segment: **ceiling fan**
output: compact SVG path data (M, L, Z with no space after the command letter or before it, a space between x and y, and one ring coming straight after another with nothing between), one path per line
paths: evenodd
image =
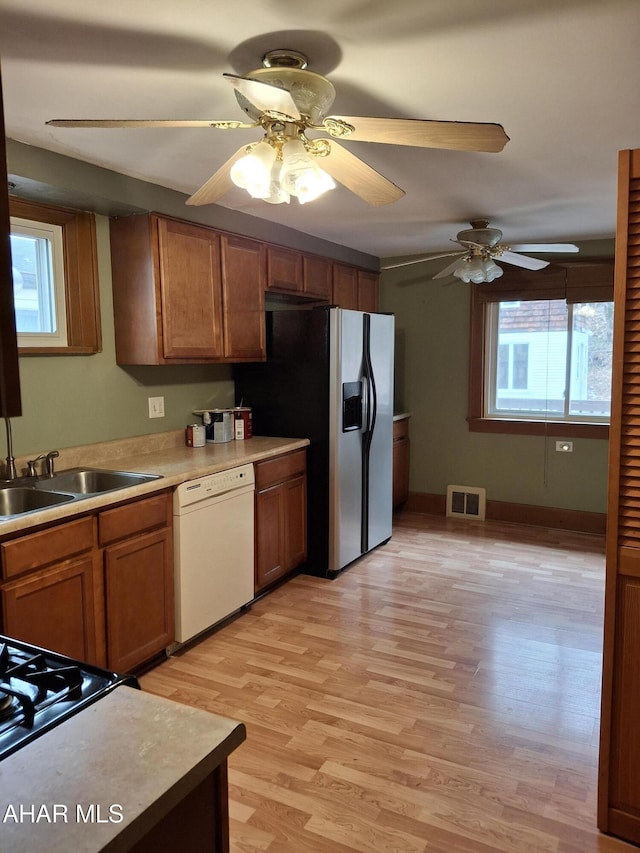
M237 150L187 201L189 205L212 204L236 184L245 188L256 197L275 204L293 195L303 202L315 197L308 187L311 173L323 172L331 184L333 178L371 205L383 205L400 199L406 193L343 146L341 142L360 141L418 147L450 149L472 152L500 152L509 139L501 125L493 123L396 119L327 114L335 98L335 87L326 77L307 69L307 58L295 50L283 49L266 52L262 67L239 76L227 73L222 76L233 86L237 101L250 121L213 120L52 119L46 125L79 128L166 128L263 129L263 138ZM317 137L318 133L328 134L329 138Z
M550 262L520 254L518 252L563 253L572 253L580 251L576 245L559 243L553 244L520 244L508 245L501 243L503 235L501 230L489 227L489 221L485 219L472 219L470 223L471 228L460 231L452 241L461 245L462 250L385 265L381 269L390 269L436 259L454 256L457 259L431 278L440 279L453 275L468 283L490 282L502 275L504 271L494 262L498 260L530 270L539 270L547 267Z

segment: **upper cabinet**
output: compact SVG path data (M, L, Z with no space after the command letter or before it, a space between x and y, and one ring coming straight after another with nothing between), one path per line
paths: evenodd
M329 303L332 299L332 263L330 259L319 256L306 254L282 247L269 245L267 249L267 291L271 292L297 296L309 301L313 300Z
M111 219L111 244L116 350L116 361L121 364L154 364L259 361L265 358L264 293L265 287L265 261L263 245L256 241L217 232L209 228L152 214Z
M299 294L303 293L303 257L300 252L276 246L267 246L267 287L269 291Z
M378 312L378 281L379 277L377 273L362 270L358 270L358 310L366 312Z
M333 302L341 308L370 312L376 312L378 308L378 274L344 264L333 263Z
M333 303L343 308L372 312L378 311L378 274L329 259L265 243L181 220L152 213L111 219L111 243L116 359L119 364L163 364L262 361L266 358L265 321L265 293L278 294L289 301Z

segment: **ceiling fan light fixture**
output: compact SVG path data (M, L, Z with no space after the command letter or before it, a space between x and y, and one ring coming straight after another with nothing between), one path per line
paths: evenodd
M297 197L300 203L304 203L314 200L330 189L335 188L335 183L329 174L318 167L314 157L309 154L301 140L294 139L284 143L282 151L282 158L283 162L280 177L280 183L289 194Z
M462 263L453 271L453 275L466 283L489 283L503 275L503 271L501 267L494 262L490 257L485 259L475 255L463 258Z
M282 185L280 178L281 174L282 164L282 160L276 160L273 165L270 178L270 194L262 199L266 202L272 204L290 203L290 194Z
M230 171L230 178L236 186L246 190L253 198L264 198L270 195L271 189L271 178L272 168L276 160L276 150L264 140L255 146L249 153L235 162Z

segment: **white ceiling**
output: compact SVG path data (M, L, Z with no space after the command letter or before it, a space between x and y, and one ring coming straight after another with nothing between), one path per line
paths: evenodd
M107 0L0 0L0 46L7 136L174 189L190 195L243 143L259 138L260 131L184 129L81 130L46 127L49 118L243 119L232 90L222 72L240 73L260 66L261 55L270 48L295 48L309 55L309 68L327 75L338 89L333 114L502 123L511 140L501 154L466 153L363 143L344 144L407 192L401 201L375 209L340 187L312 204L267 205L234 188L219 203L382 258L448 251L451 238L474 217L485 216L510 242L575 241L612 237L615 229L617 151L640 146L640 2L633 0L310 0Z

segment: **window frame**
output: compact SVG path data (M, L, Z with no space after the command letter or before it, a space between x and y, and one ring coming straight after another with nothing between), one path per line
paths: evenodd
M62 230L64 276L64 295L67 331L67 345L18 346L18 355L72 355L93 354L102 351L101 324L99 297L95 217L93 213L68 209L9 196L9 215L14 218L60 226Z
M16 305L16 322L18 347L29 347L66 346L68 341L66 313L64 258L64 251L61 226L45 223L40 223L11 216L10 223L11 238L17 237L30 238L38 241L36 282L38 294L37 309L39 315L50 313L55 320L55 331L21 331ZM15 271L16 265L12 243L12 254L14 285L15 289ZM43 252L43 240L48 244L48 251ZM41 275L44 267L48 268L47 275Z
M557 420L485 417L487 352L488 320L487 305L493 302L565 299L570 302L613 301L613 259L607 259L551 264L543 270L534 272L518 268L506 269L502 277L491 283L469 286L471 307L470 322L468 426L470 431L488 433L608 439L610 425Z

